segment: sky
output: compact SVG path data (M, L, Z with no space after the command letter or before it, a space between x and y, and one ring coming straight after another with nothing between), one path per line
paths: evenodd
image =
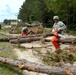
M3 22L5 18L6 19L17 19L17 14L18 16L19 9L25 0L0 0L0 22Z

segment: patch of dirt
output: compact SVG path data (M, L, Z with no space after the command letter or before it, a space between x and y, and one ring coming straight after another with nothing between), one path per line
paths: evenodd
M32 50L33 49L29 49L25 51L21 51L20 49L16 48L14 50L18 56L18 59L25 59L31 62L35 62L41 64L42 64L42 61L40 59L33 55ZM31 72L24 70L23 72L28 75L46 75L48 74L43 74L39 73Z
M17 55L18 55L18 59L25 59L29 61L38 63L42 64L41 60L37 58L37 57L33 55L32 50L33 49L29 49L26 51L22 51L19 49L16 48L14 49Z

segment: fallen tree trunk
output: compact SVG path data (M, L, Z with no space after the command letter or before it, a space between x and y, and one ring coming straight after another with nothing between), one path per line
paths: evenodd
M53 34L37 34L39 35L34 35L22 36L16 37L4 38L0 38L0 42L9 42L10 40L10 42L15 44L20 43L24 43L29 42L42 40L44 42L45 41L49 42L50 40L51 39L46 39L47 36L53 36ZM76 44L76 38L67 38L63 40L60 40L60 42L65 43L71 43Z
M19 60L15 60L7 58L1 57L0 58L0 62L5 63L3 64L8 64L15 67L18 67L23 70L26 70L34 72L43 73L51 75L53 74L54 75L76 75L76 67L75 66L67 67L68 66L62 67L57 67L49 66L51 67L43 65L32 62L30 62L26 60L21 60L23 61Z
M53 34L34 34L36 35L31 35L23 36L19 36L16 38L22 38L33 37L37 37L44 36L42 37L54 36Z
M31 35L23 36L19 36L13 37L15 36L4 38L0 38L0 42L10 42L8 41L12 40L16 39L14 40L21 39L25 39L23 38L28 39L29 42L29 38L33 38L30 40L33 41L32 39L37 38L44 37L44 38L48 36L53 36L53 34L39 34L37 35ZM22 41L21 43L23 43ZM39 40L40 40L40 39L39 38ZM25 40L25 42L26 42L26 41Z
M22 38L10 40L10 43L16 44L21 43L28 43L34 41L38 41L43 37L31 37L27 38Z
M21 43L25 43L35 41L43 40L44 43L45 41L48 42L52 39L47 40L49 39L47 39L42 37L28 37L30 38L25 38L13 39L10 40L10 43L15 43L13 44ZM67 38L63 40L62 41L61 38L59 42L63 43L67 43L76 44L76 38Z
M36 34L32 35L22 36L14 34L6 34L1 32L0 34L4 35L11 38L12 36L13 40L15 38L22 38L33 37L44 36L42 37L53 36L53 34Z
M19 39L23 41L25 39L26 40L26 38L28 42L30 39L28 38L33 38L30 40L33 41L32 39L34 38L38 38L40 41L39 37L40 39L40 37L33 36L35 37L32 36L30 37L16 37L4 38L0 38L0 42L9 42L11 40L18 40ZM26 42L27 41L25 41L25 42Z
M63 38L59 39L58 43L59 42L64 43L69 43L76 44L76 38L68 38L62 39ZM46 43L47 42L52 41L49 39L45 38Z
M10 39L8 38L0 38L0 42L9 42Z

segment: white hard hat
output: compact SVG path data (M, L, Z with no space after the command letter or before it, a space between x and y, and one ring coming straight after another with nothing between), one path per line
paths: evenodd
M59 17L58 16L54 16L53 19L54 20L55 19L59 20Z
M23 27L22 30L22 31L26 29L27 29L27 27Z

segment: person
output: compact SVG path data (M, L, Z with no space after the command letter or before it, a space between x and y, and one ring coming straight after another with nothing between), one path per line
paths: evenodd
M27 27L23 27L21 31L21 36L26 36L28 33L28 28Z
M60 46L59 42L58 42L61 37L63 38L67 38L66 37L62 35L62 32L66 29L66 25L61 21L59 21L59 17L58 16L54 16L53 19L55 23L54 24L52 28L52 34L54 34L54 36L51 40L51 41L53 44L56 50L55 52L58 53L59 48L60 50Z

